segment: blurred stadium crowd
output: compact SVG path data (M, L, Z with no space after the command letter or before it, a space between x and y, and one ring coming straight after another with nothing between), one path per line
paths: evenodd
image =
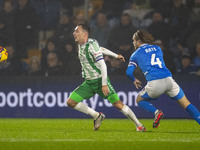
M85 17L84 0L0 0L0 45L7 49L9 57L7 61L0 64L0 76L77 76L81 74L81 70L77 52L77 47L73 38L73 32L77 23L87 23L91 28L91 37L96 39L100 45L107 48L116 53L122 54L126 58L126 63L122 63L115 59L106 56L105 59L108 69L108 74L114 76L124 76L130 56L134 50L132 42L132 36L138 29L150 32L155 37L155 43L162 48L166 65L173 74L191 74L200 75L200 0L89 0L88 14L88 18Z

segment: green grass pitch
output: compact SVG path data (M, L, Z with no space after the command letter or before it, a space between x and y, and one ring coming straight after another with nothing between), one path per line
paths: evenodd
M53 149L58 150L105 150L109 149L110 150L141 150L152 150L150 149L157 150L200 150L200 126L193 120L180 119L176 119L172 120L166 119L161 120L159 128L155 129L152 128L153 119L143 119L139 120L147 127L147 132L136 132L135 126L130 120L126 119L106 119L103 121L99 131L93 131L93 119L0 119L0 150L49 150Z

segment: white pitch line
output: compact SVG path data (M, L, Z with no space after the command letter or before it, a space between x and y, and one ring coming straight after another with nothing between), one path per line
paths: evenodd
M15 143L20 142L94 142L98 141L107 142L146 142L144 141L149 142L173 142L171 143L180 142L185 143L196 142L200 142L200 138L194 139L16 139L12 138L8 139L7 138L5 139L0 139L0 143L5 142Z

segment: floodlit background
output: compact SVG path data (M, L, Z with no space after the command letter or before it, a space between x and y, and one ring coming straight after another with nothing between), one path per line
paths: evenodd
M127 78L125 74L130 55L135 51L132 42L132 35L138 30L145 30L151 33L155 39L155 43L162 48L166 65L172 73L175 80L181 87L192 104L200 111L200 0L0 0L0 45L6 48L8 52L8 61L0 63L0 150L49 150L53 149L58 150L112 150L142 150L153 150L157 149L168 150L199 150L200 141L199 126L178 104L164 95L157 100L152 102L155 106L164 112L164 119L161 119L159 128L153 128L152 124L155 116L137 106L136 98L140 90L136 89L131 81ZM116 53L122 54L125 58L126 62L122 63L115 59L105 56L104 58L106 62L108 70L108 74L112 84L123 103L129 106L146 128L147 132L136 132L135 125L107 101L96 95L89 99L82 101L92 108L105 114L106 118L102 123L99 131L93 131L93 119L86 115L70 108L66 105L66 101L71 92L84 81L81 76L81 70L79 61L77 55L77 46L73 38L73 33L74 29L78 23L85 23L89 25L91 29L91 37L97 40L101 46L105 47ZM144 77L139 68L135 70L134 75L142 81L143 88L146 83Z

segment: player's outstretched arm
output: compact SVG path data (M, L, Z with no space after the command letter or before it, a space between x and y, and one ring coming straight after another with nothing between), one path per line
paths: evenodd
M124 57L120 54L117 54L103 47L100 47L101 52L105 55L106 55L119 59L123 62L125 62L125 61Z
M121 60L122 62L126 62L125 61L124 57L120 54L119 53L117 58Z
M115 58L119 57L117 56L119 55L103 47L100 47L100 51L105 55L107 55Z

